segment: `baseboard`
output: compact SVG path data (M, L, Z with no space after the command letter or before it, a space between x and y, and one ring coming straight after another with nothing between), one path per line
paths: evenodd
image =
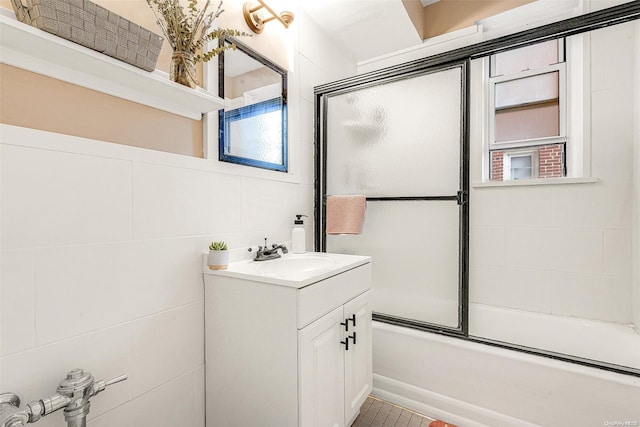
M463 427L510 427L514 426L525 427L539 427L539 425L525 421L462 401L380 375L374 373L372 395L376 397L425 415L431 418L442 420Z

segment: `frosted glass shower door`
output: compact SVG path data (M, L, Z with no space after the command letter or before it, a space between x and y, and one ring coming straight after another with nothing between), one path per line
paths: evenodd
M330 252L354 253L373 256L373 284L372 303L373 311L381 315L455 328L460 328L460 266L460 208L457 199L461 186L461 151L463 120L461 110L463 69L459 66L327 97L325 108L325 195L360 194L367 196L365 223L362 235L326 235L325 249Z

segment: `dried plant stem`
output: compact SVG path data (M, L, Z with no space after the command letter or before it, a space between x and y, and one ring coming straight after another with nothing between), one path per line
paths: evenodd
M215 12L206 13L210 6L211 0L206 0L205 7L198 11L197 4L198 0L188 0L187 13L177 0L146 0L152 10L159 26L174 52L189 52L194 55L194 62L206 62L227 49L235 49L235 45L226 45L202 52L206 43L217 38L230 37L250 36L249 34L233 29L217 29L209 31L213 23L224 11L222 7L222 1L220 1Z

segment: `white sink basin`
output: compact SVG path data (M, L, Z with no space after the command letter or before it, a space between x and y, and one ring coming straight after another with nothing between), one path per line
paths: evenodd
M251 260L231 262L226 270L210 270L206 265L206 255L202 271L206 274L226 276L274 284L300 288L366 263L370 262L370 257L340 254L311 252L303 254L285 254L281 258L258 262Z
M325 270L330 269L336 265L336 259L328 256L309 255L302 254L284 255L286 256L273 260L254 262L252 264L254 269L260 274L279 277L286 277L297 276L301 274L311 274Z

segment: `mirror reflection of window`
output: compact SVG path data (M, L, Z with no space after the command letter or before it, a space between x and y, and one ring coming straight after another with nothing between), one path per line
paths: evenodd
M287 142L286 71L261 56L247 47L235 41L225 40L226 44L235 43L238 49L225 51L221 59L219 70L219 95L225 99L225 110L220 112L219 159L223 161L285 172L287 171Z

